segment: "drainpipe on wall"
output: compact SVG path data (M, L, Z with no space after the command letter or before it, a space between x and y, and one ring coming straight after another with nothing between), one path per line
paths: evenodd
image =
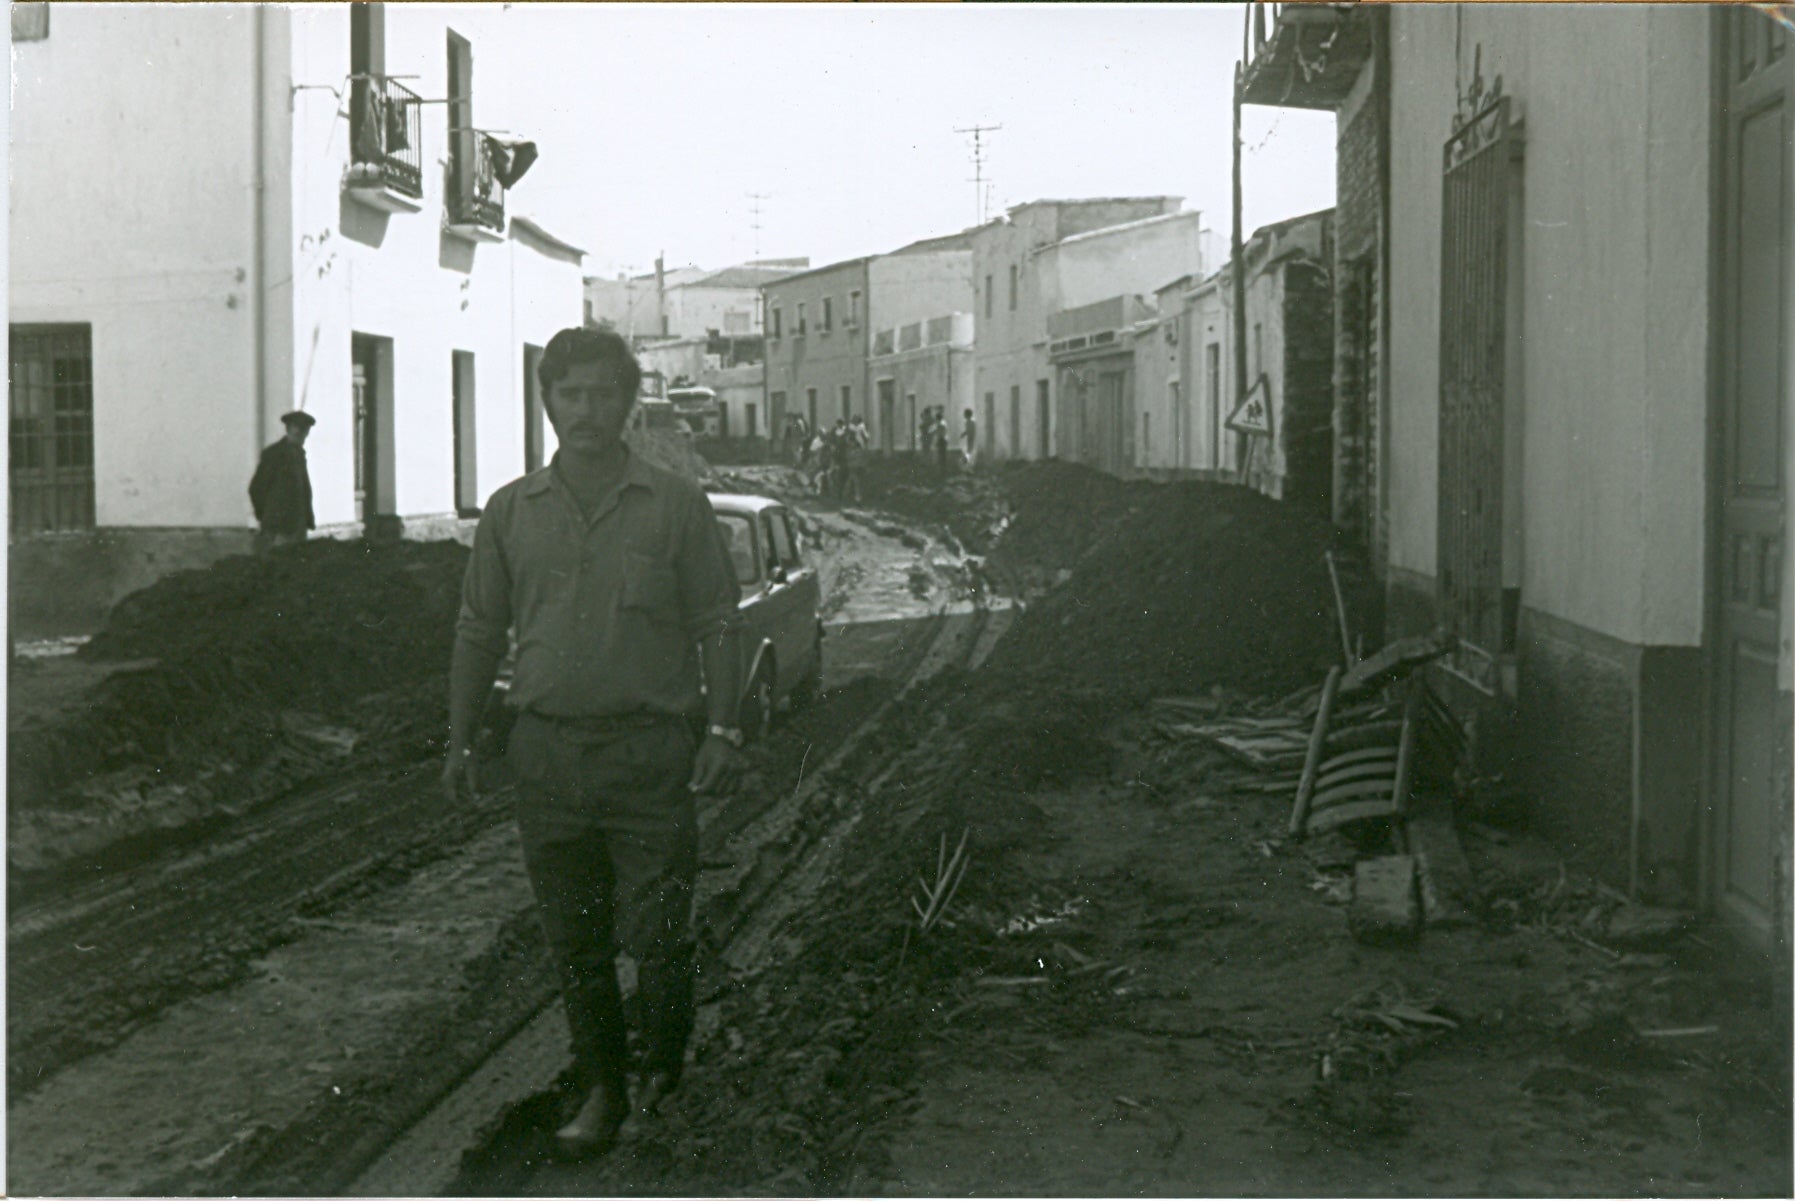
M1376 442L1365 450L1375 470L1375 485L1367 499L1367 554L1374 576L1381 581L1387 577L1386 498L1388 494L1389 434L1390 324L1391 96L1390 12L1386 10L1372 14L1375 121L1378 134L1377 161L1378 207L1378 270L1376 366L1378 383L1370 402L1376 406ZM1383 636L1380 605L1378 635Z
M266 81L265 41L265 8L255 4L249 25L252 42L252 185L251 189L253 257L249 267L249 312L253 349L253 389L255 412L252 462L258 461L266 439L267 424L266 349L265 256L266 250L264 93Z

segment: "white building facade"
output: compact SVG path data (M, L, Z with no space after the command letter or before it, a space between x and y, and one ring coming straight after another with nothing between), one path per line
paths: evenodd
M502 9L392 6L120 6L55 5L44 37L15 44L10 248L13 611L23 626L87 616L164 572L246 549L253 521L245 488L261 449L281 435L281 413L301 408L318 419L306 446L319 526L339 534L374 527L420 531L475 511L492 490L548 454L550 439L527 368L556 329L581 323L581 251L511 211L502 185L507 152L475 131L489 124L527 130L528 113L489 113L483 89L526 73Z

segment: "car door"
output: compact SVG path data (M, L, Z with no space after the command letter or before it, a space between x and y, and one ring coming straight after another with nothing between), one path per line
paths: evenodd
M759 522L753 514L718 507L716 514L718 526L732 563L741 592L739 611L744 623L742 676L744 684L753 665L755 649L767 634L766 608L767 600L762 591L768 586L765 548L767 543Z
M817 617L820 606L820 588L815 570L805 564L789 510L772 507L766 514L772 545L784 577L781 613L781 662L787 665L791 681L795 682L814 670L817 651Z
M768 581L765 605L766 631L774 643L778 664L779 687L782 692L796 679L800 664L792 656L798 653L799 645L793 636L793 618L797 596L791 585L783 561L785 557L784 526L774 518L774 509L763 509L757 516Z

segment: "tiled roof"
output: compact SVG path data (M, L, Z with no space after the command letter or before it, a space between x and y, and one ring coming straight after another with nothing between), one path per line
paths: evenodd
M684 286L700 287L757 289L765 284L779 280L796 273L796 268L743 266L728 267L687 282Z

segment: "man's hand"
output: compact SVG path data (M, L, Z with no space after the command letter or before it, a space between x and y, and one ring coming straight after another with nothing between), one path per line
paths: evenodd
M689 789L694 793L705 794L725 792L735 785L743 773L745 762L741 753L725 739L708 733L696 753Z
M451 746L442 771L441 778L444 799L451 804L459 802L463 796L462 788L465 783L466 796L472 797L478 795L478 783L473 756L463 748Z

